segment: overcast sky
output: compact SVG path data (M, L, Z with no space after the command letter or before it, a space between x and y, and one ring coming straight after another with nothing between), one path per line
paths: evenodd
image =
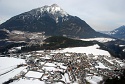
M71 15L80 17L81 19L85 21L94 29L98 31L102 30L104 31L108 30L112 30L119 27L120 26L125 25L125 0L0 0L0 24L5 21L12 17L13 16L23 13L35 8L41 7L45 5L51 5L55 3L57 4L68 13Z

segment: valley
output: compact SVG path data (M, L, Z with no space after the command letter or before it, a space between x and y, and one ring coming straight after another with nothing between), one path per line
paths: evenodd
M121 27L107 33L101 33L96 31L89 25L83 20L76 16L71 15L66 12L60 7L56 4L49 5L51 6L46 5L42 7L36 8L12 17L5 22L0 25L0 84L125 84L125 53L124 28L125 26L121 26Z
M89 84L87 83L97 84L100 82L109 78L111 79L114 78L119 78L120 80L120 75L123 75L123 72L125 68L125 61L117 58L111 57L107 52L107 56L105 51L101 51L105 53L105 55L100 55L100 53L94 55L94 53L90 52L88 54L84 53L80 53L79 51L74 51L74 49L68 49L70 50L64 49L59 49L61 50L56 50L34 51L26 53L14 54L8 54L7 56L1 55L0 60L4 60L2 59L6 60L4 61L1 61L1 64L5 63L5 62L7 59L8 61L6 68L2 67L1 68L0 70L4 71L2 72L1 72L0 76L2 79L1 83L6 84L8 83L6 82L10 82L10 84L18 84L22 83L26 84L31 81L33 81L32 84L38 83L47 84L45 83L63 84L67 83L74 84L84 84L82 83ZM86 47L86 49L97 49L93 46L89 47ZM13 58L15 61L11 64L9 63ZM15 63L16 60L19 60L17 66ZM12 70L11 72L5 73L6 72L10 70ZM84 49L82 49L82 52L84 52ZM5 77L9 77L8 79ZM99 52L99 48L98 51L96 52ZM14 66L11 65L13 64ZM9 81L12 80L14 81ZM22 59L22 63L21 61Z

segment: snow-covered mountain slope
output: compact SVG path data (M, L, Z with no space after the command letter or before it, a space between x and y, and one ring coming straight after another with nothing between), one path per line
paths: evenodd
M107 34L120 39L125 39L125 26L124 25L114 30L107 33L105 34Z
M57 16L60 17L68 16L68 13L67 13L61 8L56 4L54 4L50 6L46 5L40 8L34 10L38 11L36 12L40 11L41 13L41 14L46 12ZM32 16L33 14L36 15L36 13L34 14L33 12ZM32 14L32 11L31 12Z
M64 20L66 20L66 19L64 17L68 16L70 14L67 13L60 7L56 4L54 4L50 6L46 5L42 7L35 9L34 9L28 12L33 16L38 17L37 19L41 18L39 17L44 17L45 15L46 14L47 14L53 18L56 22L57 24L59 19L59 18L64 18L63 21ZM27 17L28 16L24 16L23 18Z

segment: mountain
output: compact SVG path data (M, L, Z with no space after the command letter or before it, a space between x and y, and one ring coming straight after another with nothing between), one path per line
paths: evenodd
M117 39L113 41L109 41L105 43L102 43L109 48L114 54L111 56L117 57L121 59L125 59L125 41L118 39ZM108 51L109 51L109 50L108 49Z
M61 8L56 4L54 4L50 6L45 6L38 8L32 10L18 15L11 18L4 23L0 25L0 29L4 29L3 28L7 29L11 31L12 30L17 30L33 32L45 32L45 35L50 36L60 36L77 37L81 38L100 37L108 37L108 35L102 34L97 32L93 29L84 21L79 18L80 17L70 15Z
M124 25L114 30L107 33L108 34L114 37L121 39L125 39L125 26Z

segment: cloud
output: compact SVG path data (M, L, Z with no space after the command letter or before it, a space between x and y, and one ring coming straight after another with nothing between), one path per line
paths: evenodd
M77 16L86 21L90 26L96 30L111 30L117 28L118 26L125 25L125 16L124 18L125 13L124 8L125 10L125 4L124 6L125 0L92 0L0 0L0 19L2 18L6 18L3 20L9 19L11 17L19 14L30 10L36 8L41 7L45 5L50 5L54 3L58 4L58 5L68 13L72 15Z

